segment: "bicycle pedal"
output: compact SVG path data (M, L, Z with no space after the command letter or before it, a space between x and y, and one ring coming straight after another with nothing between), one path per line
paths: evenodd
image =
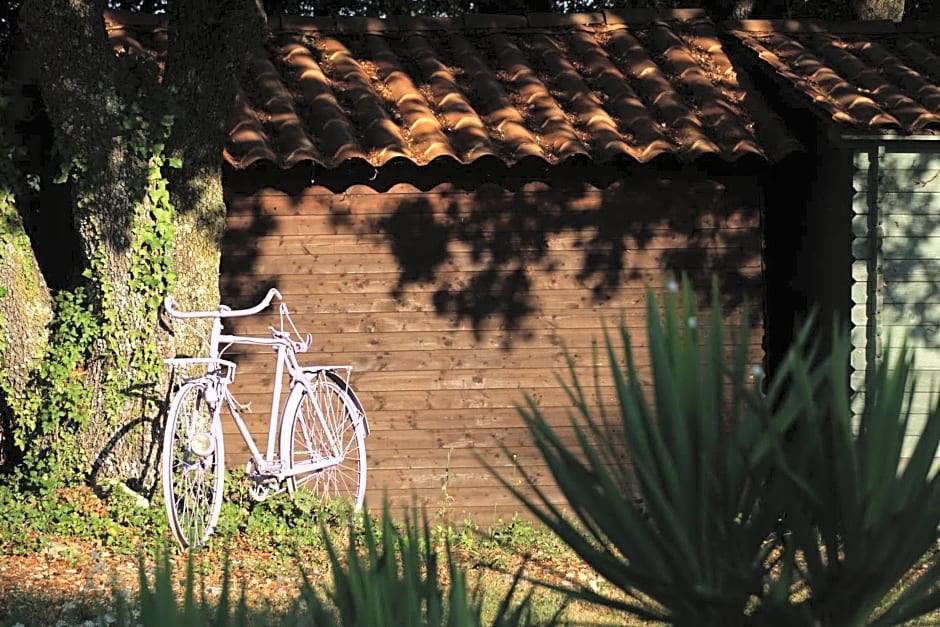
M274 479L276 482L276 476L282 471L282 464L279 460L266 464L255 472L254 476L259 480L264 481Z

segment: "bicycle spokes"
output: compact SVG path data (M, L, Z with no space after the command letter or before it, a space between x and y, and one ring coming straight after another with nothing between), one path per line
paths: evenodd
M311 422L316 417L306 415L301 411L296 418L296 432L295 436L301 441L302 446L299 447L302 456L306 452L307 458L305 461L316 463L322 459L323 454L319 446L315 443L314 436L314 430ZM301 460L295 459L295 463Z
M208 513L204 507L204 503L210 503L213 497L214 483L214 460L205 457L201 457L190 463L183 462L178 470L176 487L174 491L177 495L176 500L177 513L181 530L189 545L200 544L207 524L206 517Z
M292 489L303 488L318 496L331 499L338 498L349 500L356 507L361 506L365 487L365 464L364 431L357 403L342 386L331 380L317 380L308 387L297 387L286 405L291 417L282 441L282 450L288 455L287 462L300 473L291 478L289 485ZM317 464L307 472L302 472L302 464Z
M220 461L223 457L221 432L211 406L205 399L205 387L188 382L180 390L170 409L164 443L164 489L167 511L173 532L184 547L202 544L210 535L216 523L221 504L223 473Z

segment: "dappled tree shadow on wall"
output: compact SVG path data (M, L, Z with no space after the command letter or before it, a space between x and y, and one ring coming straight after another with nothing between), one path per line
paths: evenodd
M886 167L880 173L881 180L879 189L860 193L877 195L867 200L871 206L881 206L880 273L881 306L878 320L871 321L875 331L897 343L907 340L916 346L935 346L940 329L940 283L936 279L940 274L940 261L936 253L940 230L940 206L936 191L940 185L940 173L931 154L914 157L909 167ZM855 253L860 255L869 242L860 238ZM855 228L860 229L867 216L858 216Z
M527 317L537 315L551 297L542 291L542 302L532 293L536 275L557 275L559 287L585 290L584 307L605 304L625 290L640 287L664 273L688 273L702 301L708 299L713 274L722 281L722 304L726 312L760 296L760 242L757 191L748 179L732 179L727 185L698 175L690 177L632 177L600 189L584 184L572 185L528 184L509 189L489 183L467 194L461 191L407 197L388 216L376 221L373 231L385 234L399 267L399 280L392 293L398 299L409 284L434 285L433 304L437 314L451 317L455 323L470 321L478 339L495 323L505 330L519 330Z

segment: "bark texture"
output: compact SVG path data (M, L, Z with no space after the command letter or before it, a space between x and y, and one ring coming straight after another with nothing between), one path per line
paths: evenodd
M35 66L35 73L49 117L55 129L56 142L62 155L76 160L82 170L74 211L85 254L88 260L98 254L105 254L105 265L114 279L121 278L127 269L128 233L134 200L129 187L133 167L118 134L128 104L119 90L115 56L107 37L103 18L104 0L26 0L22 6L21 23L25 42Z
M226 215L222 184L223 153L239 82L252 55L262 50L267 36L265 12L257 0L207 0L203 2L172 2L169 11L170 24L169 57L166 70L166 82L179 108L170 143L171 153L182 159L183 169L171 177L171 191L178 215L178 229L173 258L178 277L175 296L183 308L208 310L215 309L219 302L218 277L221 245ZM201 350L195 337L178 337L176 350L184 352Z
M51 297L24 226L18 205L22 198L25 184L13 166L15 146L7 125L0 126L0 295L0 395L0 468L5 467L13 456L11 436L13 416L26 405L31 372L45 352L48 337L46 328L52 318Z
M130 277L134 220L150 218L146 197L146 160L139 155L141 136L134 137L126 128L134 102L145 98L118 60L107 36L103 15L105 0L25 0L21 12L21 26L26 50L53 132L57 155L72 174L70 208L85 267L91 274L88 286L92 313L111 328L86 355L86 363L77 369L91 393L89 421L78 431L79 465L89 470L93 482L115 476L138 484L147 483L155 468L155 417L141 399L156 397L154 382L142 381L134 372L134 357L140 347L140 339L157 333L155 316L148 315L141 292L133 290Z
M904 0L852 0L851 5L855 19L866 21L881 20L889 20L895 22L901 22L905 11L905 4Z

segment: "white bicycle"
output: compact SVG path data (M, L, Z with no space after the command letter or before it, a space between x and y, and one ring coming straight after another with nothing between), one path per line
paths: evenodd
M173 358L164 361L178 371L199 368L197 376L185 376L168 410L162 458L162 477L167 514L172 532L183 547L204 545L217 525L222 500L225 462L221 414L226 407L251 454L246 471L251 482L250 495L258 502L277 492L305 489L324 499L342 499L358 510L364 501L367 474L365 442L369 429L364 409L349 385L350 366L300 366L296 354L306 352L313 338L297 333L285 304L279 303L280 328L269 327L271 337L254 337L223 334L222 319L254 315L267 308L275 297L280 301L280 293L272 288L258 305L237 311L221 304L216 311L179 312L171 295L164 302L165 311L173 318L213 318L208 358ZM221 357L233 345L268 345L277 353L266 448L263 455L240 415L243 410L228 388L235 379L236 364ZM279 412L285 368L290 392Z

